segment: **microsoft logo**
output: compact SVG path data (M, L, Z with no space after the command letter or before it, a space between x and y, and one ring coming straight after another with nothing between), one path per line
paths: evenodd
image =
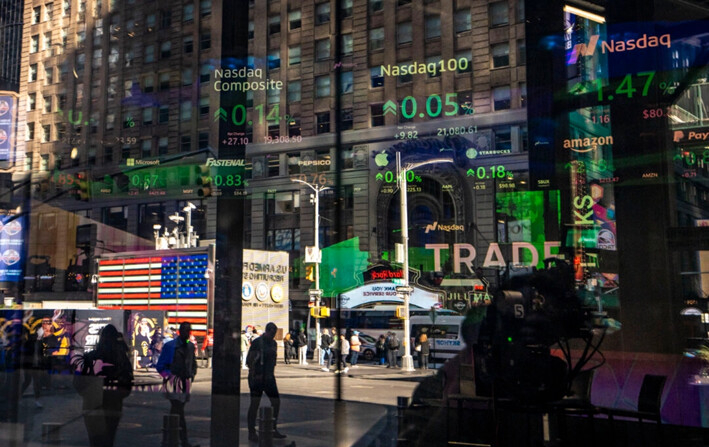
M126 166L135 166L135 159L133 158L128 158L126 161Z

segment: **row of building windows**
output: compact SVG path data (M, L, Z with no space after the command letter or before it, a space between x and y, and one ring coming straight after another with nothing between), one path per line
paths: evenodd
M499 1L489 4L488 10L490 27L504 26L510 24L508 1ZM454 32L460 33L472 30L471 14L470 9L459 9L454 12ZM441 36L440 15L430 14L425 17L425 38L430 40ZM316 4L314 20L316 25L322 25L330 22L332 18L330 1ZM301 10L294 10L288 12L288 30L293 31L301 28L302 24ZM399 44L410 42L411 34L411 22L407 22L397 25L397 36L401 36L404 40L398 40ZM268 16L268 33L272 35L281 32L281 15ZM340 18L345 19L351 17L353 12L353 0L342 0ZM384 7L383 0L370 0L369 5L370 13L382 12ZM524 1L518 0L516 12L518 22L522 22L524 18ZM383 28L377 28L374 33L370 33L370 41L383 41ZM411 3L411 1L399 0L398 6ZM253 21L249 25L250 36L254 29ZM405 40L407 35L410 40ZM433 3L427 0L426 3Z

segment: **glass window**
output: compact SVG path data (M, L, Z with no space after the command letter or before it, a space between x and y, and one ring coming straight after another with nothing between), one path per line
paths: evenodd
M205 64L201 66L200 71L200 82L202 83L206 83L210 81L211 71L211 66Z
M323 76L319 76L315 78L315 95L317 98L328 97L330 94L330 77L328 74Z
M412 22L402 22L397 25L397 41L398 45L410 43L412 42Z
M280 27L281 19L279 15L277 16L272 16L268 18L268 29L269 35L272 35L280 32Z
M188 53L192 53L194 44L193 41L193 36L189 35L191 36L185 36L183 39L183 52L187 54Z
M289 29L292 30L300 29L301 27L301 10L296 10L294 11L290 11L288 15L289 23Z
M330 42L330 38L322 39L316 41L316 60L325 60L330 58L330 48L331 50Z
M160 55L161 59L169 58L171 55L171 43L170 41L166 41L161 44L160 49Z
M352 16L353 12L353 0L341 0L341 9L342 13L341 16L343 18L348 18Z
M202 50L206 50L210 48L211 46L211 33L209 32L203 32L200 36L200 49Z
M53 76L54 68L52 67L45 67L45 85L51 85L53 82Z
M370 30L369 37L369 45L370 51L374 51L378 50L383 49L384 45L384 28L375 28Z
M385 123L384 117L383 104L374 104L370 106L371 127L376 127L383 126Z
M169 106L165 105L161 105L159 108L159 113L158 120L159 124L164 124L168 123L169 119L170 110Z
M31 111L36 110L36 97L37 97L36 93L29 93L28 96L28 111Z
M369 9L371 13L379 12L383 10L383 0L369 0Z
M28 78L29 82L35 82L37 79L37 72L38 68L37 64L31 64L29 68Z
M455 53L455 58L457 62L457 73L468 73L472 72L472 50L462 50Z
M152 45L146 45L145 48L145 53L144 60L147 64L148 63L154 62L155 58L155 46L151 44Z
M201 0L200 3L200 13L201 17L205 17L211 14L212 10L212 4L211 0Z
M143 90L145 93L149 93L154 91L154 76L152 75L147 75L143 80Z
M44 96L43 99L44 107L43 112L46 113L51 113L52 111L52 96Z
M253 21L250 21L248 24L248 39L253 39L254 37L255 26Z
M191 119L192 115L192 106L191 101L183 101L180 106L180 119L183 121L188 121Z
M168 151L168 147L169 141L168 137L160 137L158 140L158 154L159 156L166 155Z
M192 68L184 68L182 72L182 85L185 86L191 85L193 82Z
M37 24L40 22L41 18L41 6L37 6L32 9L31 24Z
M493 89L493 105L495 111L509 109L511 106L511 100L510 102L511 95L509 86L504 86L502 87L498 87Z
M183 21L186 22L192 22L194 18L194 4L190 3L189 3L183 6Z
M437 69L431 71L427 71L428 75L428 78L432 78L439 77L441 76L441 72L439 68L440 67L440 63L442 59L441 56L432 56L427 58L426 59L426 64L429 66L435 66Z
M509 23L508 10L508 5L507 1L500 1L489 4L489 14L490 26L493 27L506 25Z
M291 137L296 136L300 136L301 134L300 118L290 118L289 122L288 123L288 135Z
M463 9L455 12L454 20L455 32L459 33L471 30L472 29L471 14L470 9Z
M280 51L278 50L274 50L268 54L268 68L271 70L275 70L280 68Z
M191 137L188 135L184 135L180 137L180 148L181 152L189 152L191 149Z
M326 112L316 113L316 134L329 133L330 131L330 111Z
M517 40L517 65L526 65L526 42L524 39L521 39Z
M353 109L349 108L346 109L342 109L340 125L341 125L341 130L344 131L353 129Z
M344 56L351 55L353 52L353 39L352 34L343 34L342 37L342 53Z
M268 89L267 92L267 103L270 104L278 104L280 101L280 90L278 89L272 88L274 89Z
M39 51L39 35L33 35L32 37L31 35L30 48L30 53L35 53Z
M371 86L372 88L381 87L384 85L384 78L382 73L381 66L380 66L370 68L370 74Z
M210 106L210 102L209 97L205 96L200 98L200 102L199 111L201 117L208 116L209 114Z
M300 64L301 60L301 48L298 44L298 46L295 46L289 47L288 53L289 55L289 65L295 65Z
M425 38L428 39L439 38L441 35L441 20L440 15L428 15L425 19Z
M26 124L26 140L34 140L34 137L35 123L31 122Z
M164 91L169 89L170 85L170 74L168 73L161 73L159 76L159 87L160 91Z
M143 111L143 125L149 125L153 123L153 109L151 108L144 108Z
M322 24L326 23L330 21L330 5L329 1L317 4L315 8L315 24Z
M287 86L288 102L296 102L301 100L301 81L290 81Z
M492 68L498 68L505 67L509 66L509 44L506 42L502 43L496 44L491 47L492 59Z
M150 139L143 139L141 143L141 156L144 158L148 158L152 156L152 140Z
M51 125L47 124L42 126L42 131L41 142L43 143L50 142L51 140Z
M353 87L354 79L352 71L341 72L341 94L353 93Z

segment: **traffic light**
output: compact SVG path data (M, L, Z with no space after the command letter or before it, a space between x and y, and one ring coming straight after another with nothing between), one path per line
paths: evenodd
M212 178L208 167L204 166L197 166L197 177L196 182L199 187L197 189L197 193L199 197L210 197L212 194Z
M316 318L328 318L330 315L330 308L321 306L317 306L310 309L310 313L311 317Z
M405 317L405 306L397 306L396 311L396 317L400 319L404 319Z
M78 172L76 176L75 180L77 184L76 195L76 200L87 201L90 199L91 192L90 189L90 184L88 176L85 172Z
M305 278L310 281L313 281L313 283L315 279L314 276L314 266L312 265L307 265L306 268Z

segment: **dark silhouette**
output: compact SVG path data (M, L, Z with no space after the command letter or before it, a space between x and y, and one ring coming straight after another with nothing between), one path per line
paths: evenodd
M74 383L75 387L83 399L83 415L89 438L89 442L92 447L112 447L122 414L122 401L130 394L133 381L133 373L129 358L129 349L122 336L113 325L109 324L102 329L96 349L83 355L76 356L71 363L75 369Z
M280 399L274 372L277 359L277 346L274 338L278 329L274 323L270 322L266 325L265 333L253 341L248 353L246 362L249 369L248 381L251 399L248 414L249 441L258 442L259 438L255 426L257 413L263 393L265 392L269 399L273 408L273 438L280 439L287 437L276 430L280 406Z
M179 336L164 345L157 364L157 370L163 378L163 386L167 397L171 402L170 414L178 415L180 423L180 438L182 447L198 447L198 445L193 446L188 442L187 427L184 412L185 405L190 399L191 386L197 371L197 366L195 352L195 346L190 342L191 326L190 322L182 322L179 328Z

